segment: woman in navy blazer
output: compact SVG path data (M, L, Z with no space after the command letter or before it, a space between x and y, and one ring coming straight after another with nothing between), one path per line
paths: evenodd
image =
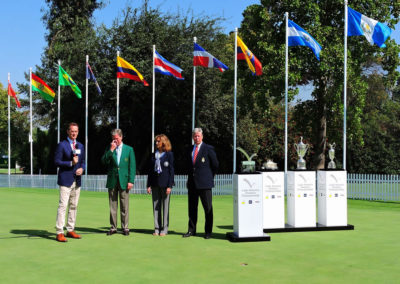
M155 230L153 234L155 236L164 236L168 233L169 217L169 209L170 195L174 182L174 158L170 141L166 135L160 134L155 137L155 141L157 150L153 153L150 164L147 182L147 192L152 194L154 221L154 226Z

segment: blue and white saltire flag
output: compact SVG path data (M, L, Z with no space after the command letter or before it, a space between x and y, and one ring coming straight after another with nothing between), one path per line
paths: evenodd
M388 26L373 19L369 18L362 14L348 7L348 36L353 36L364 35L371 44L375 44L381 48L386 46L384 43L391 33L391 29Z
M179 67L171 63L164 58L156 51L155 50L154 59L154 65L155 71L164 75L167 75L172 76L179 80L184 80L184 79L181 74L183 70Z
M86 77L89 81L90 80L94 81L95 84L99 94L101 94L101 90L99 85L90 66L87 62L86 67Z
M319 43L307 32L302 28L292 21L288 19L288 45L291 46L296 46L300 45L303 46L307 46L312 49L313 53L314 53L318 60L320 60L319 54L322 49Z

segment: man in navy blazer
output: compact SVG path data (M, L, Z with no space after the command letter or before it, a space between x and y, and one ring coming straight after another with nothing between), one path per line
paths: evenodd
M64 230L66 210L68 205L69 210L68 211L67 232L66 236L72 238L79 239L82 237L74 232L78 202L79 201L81 182L81 177L85 168L85 159L84 146L76 140L79 132L78 124L72 122L68 126L67 132L68 136L66 140L61 141L56 148L54 160L55 164L58 168L58 179L57 183L60 187L59 206L58 205L56 225L57 235L56 240L60 242L66 242L67 240L64 235Z
M213 224L212 192L214 186L214 177L219 167L219 163L213 146L207 144L203 142L203 132L201 128L195 128L192 133L192 137L194 142L194 146L187 155L189 157L187 165L189 170L187 183L188 193L188 213L189 217L188 228L188 232L182 236L184 237L188 237L196 235L196 230L198 207L198 200L200 197L205 213L205 233L204 238L208 240L211 236Z

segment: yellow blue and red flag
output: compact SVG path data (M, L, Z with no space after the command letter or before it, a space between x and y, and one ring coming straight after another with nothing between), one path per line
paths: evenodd
M117 57L117 78L125 78L140 82L142 82L144 86L149 86L149 84L145 81L143 76L128 62L122 58L118 56Z
M237 36L237 60L246 60L250 69L253 74L258 76L262 75L262 66L260 62L254 55L247 47L240 38L241 37Z

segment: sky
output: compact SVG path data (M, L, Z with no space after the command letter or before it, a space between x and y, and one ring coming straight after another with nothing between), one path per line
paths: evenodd
M4 88L7 84L8 73L11 73L11 82L16 90L16 82L23 82L26 80L24 76L25 71L28 73L31 66L35 72L35 65L40 65L42 53L46 44L44 37L46 32L44 25L41 19L42 15L41 9L45 9L46 5L44 0L15 0L11 1L3 1L2 6L2 15L0 18L0 25L2 28L2 36L3 40L0 45L0 80ZM221 23L226 33L233 31L235 27L239 27L242 20L242 13L246 7L252 4L259 4L260 0L206 0L198 1L186 0L182 1L178 0L149 0L150 6L155 7L159 7L163 11L167 11L171 12L192 10L195 16L201 16L205 15L215 17L223 17L227 20ZM113 20L120 16L124 8L129 4L133 7L138 7L142 5L142 0L105 0L108 2L106 7L94 13L95 21L96 25L103 23L107 26L111 25ZM300 87L300 91L303 95L302 99L308 99L312 90L312 86ZM397 43L400 43L400 23L393 32L391 37L395 39Z
M39 0L15 0L11 1L3 1L2 6L2 15L0 18L0 25L2 28L2 36L3 40L0 46L0 82L7 87L8 73L10 73L12 85L16 87L16 82L23 82L26 80L24 76L25 71L28 73L31 66L35 72L35 65L40 65L42 53L46 44L44 37L46 32L44 25L41 19L43 14L41 10L47 7L45 1ZM232 31L235 27L239 27L242 20L242 13L248 5L259 3L259 0L229 0L228 2L223 0L208 0L196 1L186 0L182 1L176 0L150 0L149 2L151 7L159 7L163 12L168 11L175 12L179 10L185 12L189 9L193 10L195 16L201 16L203 15L227 18L222 24L226 32ZM129 4L135 7L140 7L143 0L106 0L108 3L106 7L94 13L95 21L96 25L103 23L107 26L111 25L114 19L122 15L121 11Z

